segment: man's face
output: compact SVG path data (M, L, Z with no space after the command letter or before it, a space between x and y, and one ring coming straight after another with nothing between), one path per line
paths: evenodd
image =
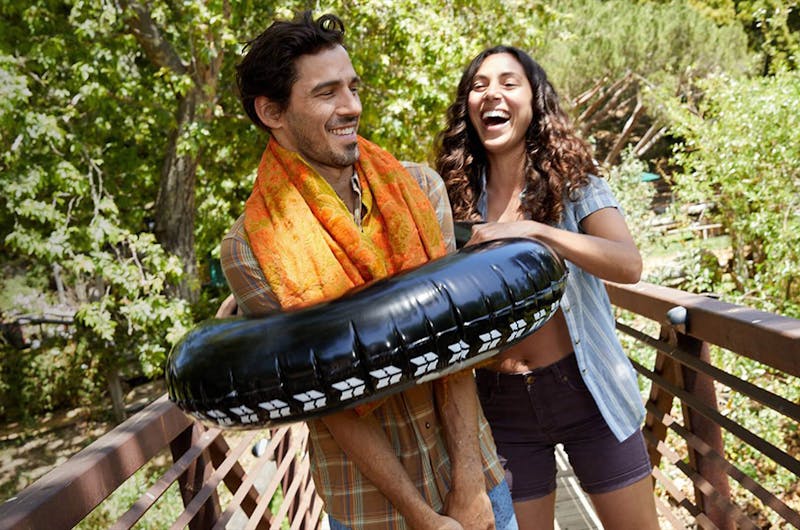
M281 127L272 131L283 147L298 153L324 177L330 174L337 175L354 164L358 160L357 132L359 120L362 109L358 93L360 81L354 70L347 52L343 47L338 46L310 55L301 56L296 63L297 79L292 88L288 106L279 119Z

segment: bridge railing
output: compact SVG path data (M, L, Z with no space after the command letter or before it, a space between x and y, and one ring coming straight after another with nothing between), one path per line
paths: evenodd
M178 484L183 507L170 528L208 529L239 528L279 529L285 521L290 521L292 530L313 530L319 528L322 503L315 492L310 478L308 454L306 450L307 428L299 423L273 430L229 431L206 427L188 418L165 395L97 440L70 459L0 506L0 529L70 529L80 525L94 509L102 504L136 472L168 452L172 464L160 469L158 478L122 513L115 517L111 528L117 530L132 528L155 506L173 484ZM246 522L230 525L235 516Z
M799 436L800 407L789 399L728 372L713 362L712 348L759 362L785 381L786 388L800 385L800 321L668 288L642 283L633 286L607 285L613 303L626 313L618 319L618 329L655 354L649 362L633 361L637 370L649 381L645 433L654 467L653 476L668 500L658 503L663 518L676 528L760 528L762 514L752 514L742 490L760 502L777 527L800 527L800 515L789 499L789 491L770 491L764 480L726 454L723 439L732 439L751 448L800 481L800 463L789 447L781 447L719 411L717 392L737 392L752 400L752 415L769 408L781 417L781 429ZM305 427L300 423L270 431L223 431L197 424L162 397L0 506L0 528L65 529L80 526L139 470L158 461L166 461L153 479L113 518L110 528L125 529L140 525L176 484L183 504L171 522L172 528L280 528L288 525L291 530L319 528L322 506L310 479Z
M633 361L637 371L650 382L645 431L656 481L667 494L669 505L659 501L659 512L677 528L692 527L730 529L763 527L766 520L775 521L778 528L800 527L800 513L788 504L789 491L769 491L751 467L727 456L723 440L732 440L730 453L758 455L769 461L765 468L779 469L793 479L794 489L800 484L800 463L787 442L781 447L765 438L768 433L754 431L723 414L718 406L718 392L737 393L747 401L749 414L759 414L769 408L778 419L763 423L761 427L777 424L787 437L797 436L800 419L800 405L763 387L728 372L712 360L712 350L756 361L775 378L783 379L784 388L798 388L800 372L800 321L723 302L712 298L641 282L632 286L607 284L612 304L635 315L633 319L618 318L617 329L656 352L652 367ZM753 513L747 496L755 497L767 513ZM666 443L668 435L679 442ZM691 484L689 491L681 484Z

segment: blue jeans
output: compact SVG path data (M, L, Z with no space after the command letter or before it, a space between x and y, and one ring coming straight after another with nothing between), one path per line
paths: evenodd
M496 530L518 530L518 525L514 514L512 501L509 489L507 483L503 481L491 490L488 493L491 502L495 518ZM330 517L328 515L330 530L352 530Z

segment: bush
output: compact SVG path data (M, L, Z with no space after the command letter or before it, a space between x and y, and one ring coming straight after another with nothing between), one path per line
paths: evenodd
M800 72L789 72L766 78L746 80L724 76L712 78L699 84L705 94L695 109L679 101L672 101L673 132L684 140L676 147L675 162L683 169L674 177L677 202L684 204L705 202L715 205L706 215L706 221L720 223L730 237L732 257L719 279L719 290L730 295L736 302L800 318L800 169L796 163L800 158L800 120L796 111L800 106ZM725 288L725 282L731 282L735 289Z

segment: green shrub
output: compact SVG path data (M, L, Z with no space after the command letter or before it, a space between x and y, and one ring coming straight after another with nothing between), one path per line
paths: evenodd
M729 263L717 266L722 274L716 280L719 291L737 302L790 316L800 317L800 166L800 120L796 111L800 106L800 72L787 72L770 78L736 79L725 76L711 78L699 84L705 93L696 108L675 100L671 106L674 133L684 140L676 148L675 161L683 170L674 176L677 203L684 204L705 202L714 205L705 216L706 221L720 223L730 238L732 254ZM705 266L714 266L713 262L705 262ZM727 282L733 285L733 289L725 287Z

